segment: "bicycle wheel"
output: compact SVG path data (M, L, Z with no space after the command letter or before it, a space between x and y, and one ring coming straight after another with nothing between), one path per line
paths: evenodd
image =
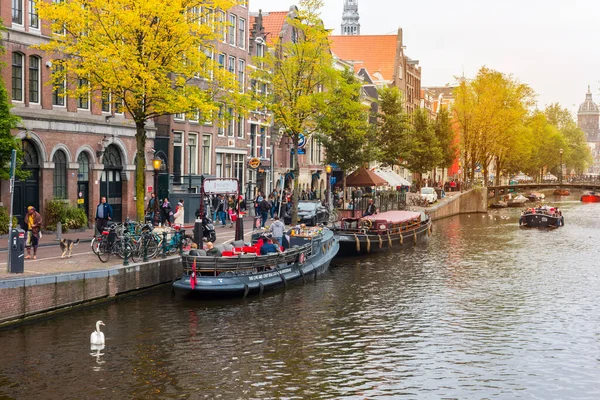
M107 262L110 258L111 252L112 250L110 244L106 241L104 240L99 242L97 255L100 261L104 263Z
M99 240L95 237L94 237L91 242L91 247L94 254L98 255L98 249L99 245L101 242L101 240Z

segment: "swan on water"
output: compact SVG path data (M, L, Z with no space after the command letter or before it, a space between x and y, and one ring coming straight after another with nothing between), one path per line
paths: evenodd
M97 321L96 324L96 330L92 332L90 337L90 341L92 345L103 345L105 344L105 340L103 332L100 331L100 325L105 326L105 324L101 321Z

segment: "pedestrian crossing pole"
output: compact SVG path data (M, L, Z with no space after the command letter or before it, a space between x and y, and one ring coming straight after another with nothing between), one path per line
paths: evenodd
M10 183L9 187L10 193L10 203L9 222L8 229L9 227L8 244L8 249L10 250L12 242L13 228L12 219L13 221L13 209L14 187L14 180L16 165L16 149L13 149L11 154L10 171L9 175L10 177ZM7 272L11 272L11 258L9 253L7 261Z

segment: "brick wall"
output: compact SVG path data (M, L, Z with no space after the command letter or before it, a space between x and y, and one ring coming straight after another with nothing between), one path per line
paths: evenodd
M172 257L164 260L156 260L147 263L133 264L127 267L120 267L95 271L15 279L0 280L0 296L3 300L0 304L0 324L17 322L26 317L95 300L112 298L121 294L150 287L175 280L182 273L182 265L179 257Z

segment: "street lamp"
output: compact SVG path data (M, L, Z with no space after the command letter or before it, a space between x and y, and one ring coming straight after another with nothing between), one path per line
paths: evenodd
M332 208L331 199L332 201L331 192L331 175L332 169L331 165L327 165L326 164L325 169L327 176L326 188L327 192L327 206L330 211Z
M560 182L561 186L563 182L563 165L562 161L563 149L561 148L559 149L560 157Z
M154 213L153 224L157 225L158 219L158 205L159 201L158 196L158 172L160 171L162 164L162 159L155 155L153 159L152 163L154 171L154 188L153 190L155 194L154 207Z

